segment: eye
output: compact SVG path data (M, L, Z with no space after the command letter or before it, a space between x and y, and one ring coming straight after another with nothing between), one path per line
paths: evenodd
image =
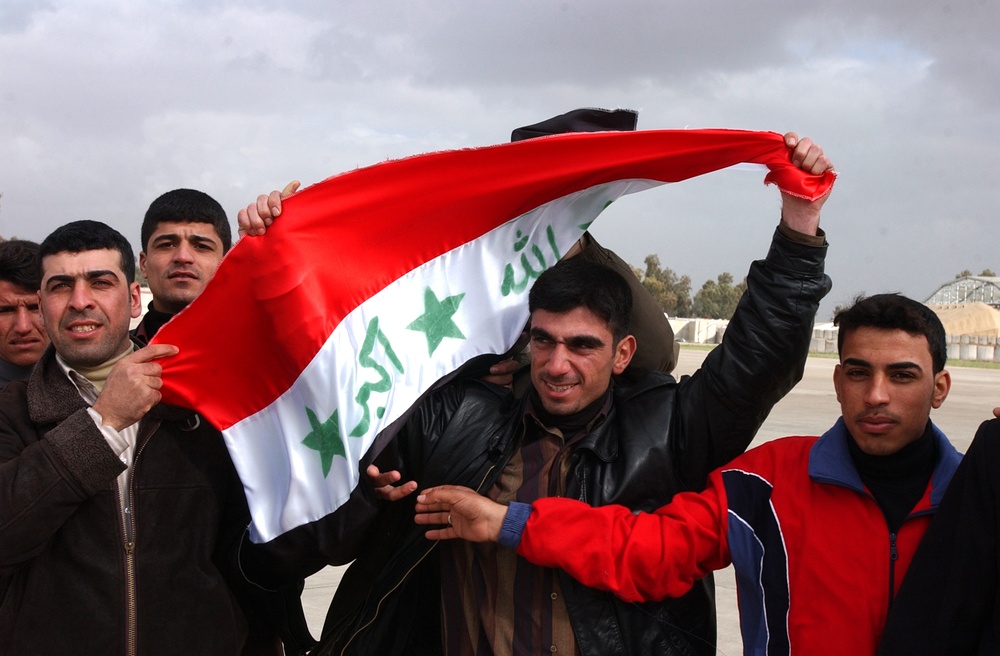
M550 338L540 335L531 335L531 341L532 345L542 348L543 347L549 347L554 343Z

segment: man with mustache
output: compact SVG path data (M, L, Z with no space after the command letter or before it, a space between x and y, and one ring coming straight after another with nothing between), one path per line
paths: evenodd
M745 654L874 654L893 599L961 456L929 419L931 409L941 406L950 388L944 328L932 310L917 302L893 293L864 298L837 315L839 358L833 380L843 416L821 437L788 437L760 445L712 473L705 492L684 492L652 513L636 513L621 505L594 508L571 498L552 498L502 505L462 487L442 485L418 496L416 523L446 525L426 533L428 539L464 538L476 542L497 541L538 566L560 568L585 585L613 592L630 603L682 596L704 575L731 564L735 565Z
M99 221L75 221L56 230L41 243L39 307L51 343L26 381L11 382L0 395L0 654L281 654L280 642L247 646L248 628L241 603L257 593L244 584L235 563L235 550L250 518L242 488L219 433L190 411L160 403L160 359L177 353L177 347L157 343L138 350L129 338L129 321L140 314L140 299L132 248L121 234Z
M0 243L0 388L13 380L25 380L49 343L39 312L37 294L39 286L38 261L38 244L30 241L14 239Z
M530 388L521 399L504 389L467 379L437 390L420 402L375 463L386 476L353 507L349 526L334 515L287 532L267 544L245 545L240 562L249 579L267 588L307 574L329 564L355 559L337 588L316 654L583 654L714 654L716 638L712 577L700 581L682 598L644 605L629 604L553 570L535 566L496 546L430 542L413 522L413 504L405 495L416 487L460 483L478 488L484 499L529 501L550 496L572 497L593 505L621 503L637 510L654 510L682 490L702 489L710 472L744 450L771 408L801 377L817 305L831 285L823 270L827 242L818 222L827 195L812 202L782 193L782 216L766 258L751 264L747 289L721 343L695 374L678 379L652 371L630 386L615 381L631 364L638 345L629 320L634 298L625 278L608 267L581 257L565 258L538 276L529 294ZM813 140L786 134L789 162L814 175L832 170L832 163ZM249 235L263 231L275 213L266 211L277 198L263 196L239 216ZM380 482L403 482L385 497Z

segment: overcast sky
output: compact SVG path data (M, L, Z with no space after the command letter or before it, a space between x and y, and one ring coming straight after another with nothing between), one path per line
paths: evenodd
M717 2L589 1L248 1L2 0L0 18L0 235L39 240L63 222L84 218L103 220L121 230L137 248L141 218L151 200L174 187L194 187L215 196L232 216L258 194L297 178L309 184L346 170L416 153L505 142L513 129L583 105L640 109L640 129L717 127L799 132L821 143L841 174L822 218L831 247L826 267L835 284L819 318L860 292L899 291L923 300L962 269L1000 271L998 144L1000 140L1000 4L986 0L810 3L772 0ZM637 266L652 252L678 273L691 276L695 288L725 270L740 280L751 260L764 255L778 215L779 195L757 172L728 171L630 197L615 204L593 227L597 238Z

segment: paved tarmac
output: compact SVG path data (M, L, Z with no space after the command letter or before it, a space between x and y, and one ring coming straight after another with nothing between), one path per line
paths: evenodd
M833 358L809 357L802 381L773 409L753 443L757 444L786 435L813 435L821 433L831 426L840 414L832 383L832 376L837 360ZM966 450L981 422L991 417L992 408L1000 405L1000 369L980 369L960 367L947 367L952 376L952 390L941 408L932 412L932 419L951 439L961 452ZM730 567L716 574L719 633L718 652L719 656L736 656L742 652L734 578ZM313 634L318 637L324 620L327 607L339 581L344 568L328 567L307 580L303 598L306 616ZM682 348L675 375L691 374L699 367L708 351Z

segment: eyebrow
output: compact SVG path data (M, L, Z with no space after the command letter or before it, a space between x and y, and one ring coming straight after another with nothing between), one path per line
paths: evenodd
M605 345L604 341L597 337L590 335L573 335L561 341L571 348L586 348L595 349L603 347ZM560 342L555 337L543 329L539 328L532 328L530 332L530 336L540 338L555 342Z
M907 361L886 364L886 369L893 371L906 370L922 370L922 367L918 363ZM844 365L857 366L869 368L873 368L873 365L869 362L860 358L846 358L843 363Z
M81 275L61 274L55 274L45 280L45 286L54 281L61 282L70 282L79 279L92 280L109 276L117 280L120 276L113 270L94 270L85 272Z
M177 233L166 233L155 236L152 240L153 243L159 243L165 241L179 241L183 238ZM210 236L195 234L187 237L189 241L204 243L209 243L214 245L218 243L215 239Z

